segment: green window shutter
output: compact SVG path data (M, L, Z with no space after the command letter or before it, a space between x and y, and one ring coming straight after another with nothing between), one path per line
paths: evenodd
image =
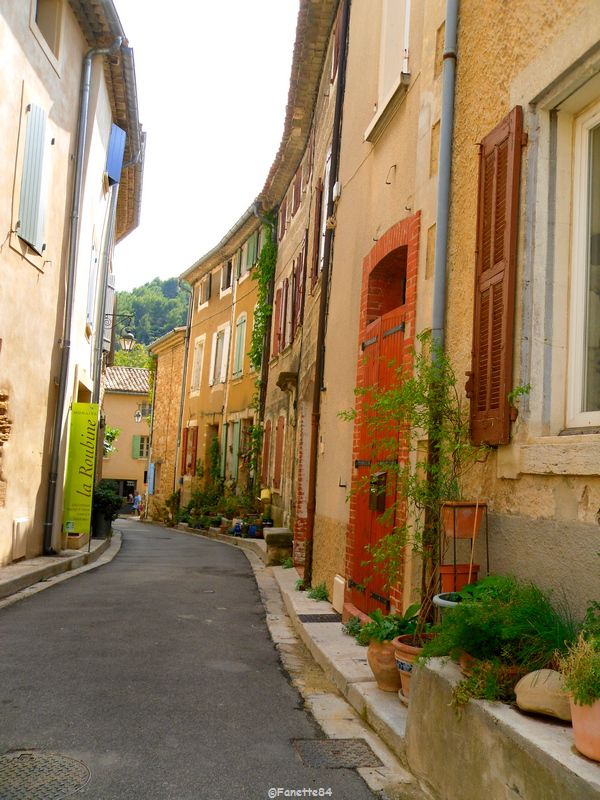
M46 130L46 114L43 109L31 103L27 111L27 116L24 157L19 206L19 222L17 232L19 237L29 244L35 251L41 254L45 246L44 239L44 228L45 194L43 185Z
M132 458L137 459L141 457L141 435L134 435L132 438Z
M257 259L257 249L258 231L255 231L252 235L248 241L247 254L247 267L250 268L256 263Z
M234 480L237 480L238 476L238 463L240 439L241 428L241 424L238 420L233 426L232 452L231 473Z
M236 322L236 334L235 349L233 373L234 377L241 375L243 372L243 366L245 343L246 317L243 317Z
M227 442L227 437L228 425L224 423L222 431L221 454L220 474L221 478L226 478L226 464Z

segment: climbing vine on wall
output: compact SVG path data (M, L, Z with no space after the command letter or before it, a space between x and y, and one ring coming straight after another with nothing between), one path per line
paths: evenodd
M258 282L257 297L257 303L254 314L254 320L249 354L249 358L253 369L259 371L262 364L265 337L272 311L272 305L268 302L270 285L275 272L277 253L277 246L271 233L271 225L265 225L263 229L263 244L258 262L253 271L252 278ZM255 382L255 391L252 403L255 413L255 422L251 427L249 432L250 442L250 470L257 479L262 449L263 431L262 420L259 419L260 409L260 397L261 381L259 376ZM271 213L267 218L275 226L275 220Z
M272 305L268 302L269 288L270 282L274 274L277 255L277 246L272 237L270 227L266 224L263 229L264 235L264 241L258 262L252 273L252 279L257 281L258 285L257 294L257 303L254 315L254 320L250 348L248 355L253 369L259 370L262 362L264 339L269 320L272 314Z

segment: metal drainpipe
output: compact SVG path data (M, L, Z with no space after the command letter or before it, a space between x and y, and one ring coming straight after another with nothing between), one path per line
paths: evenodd
M184 341L183 372L178 421L175 461L174 465L173 488L173 494L176 490L177 478L177 471L179 462L183 421L183 412L187 377L188 353L191 329L191 324L193 305L194 291L192 287L182 281L178 281L178 287L189 293L189 297L185 337ZM153 413L154 411L154 402L153 404Z
M268 318L265 330L263 342L263 350L261 367L260 388L259 398L258 421L263 422L266 403L266 395L270 354L270 344L271 336L272 314ZM266 226L270 227L273 244L277 245L277 227L275 222L260 213L259 205L256 201L253 206L254 215ZM267 299L267 302L272 308L274 295L275 277L275 270L269 283ZM274 214L275 209L271 210Z
M115 38L110 48L94 48L88 51L83 59L79 109L77 149L74 176L67 270L65 309L57 404L55 412L50 470L48 480L48 488L45 518L43 525L43 551L46 556L57 553L52 547L53 524L55 508L63 422L67 400L67 382L71 343L70 339L74 306L74 295L77 257L80 231L80 211L83 182L83 165L89 106L92 65L94 56L111 54L121 47L122 40L120 36Z
M441 114L438 187L437 201L432 324L432 339L444 347L446 301L448 229L453 127L458 16L459 0L447 0L446 9L445 36L443 62Z
M305 543L304 581L309 586L312 581L312 563L314 526L316 507L316 490L318 455L318 441L320 418L321 392L324 391L323 383L325 356L325 334L328 305L330 270L334 230L328 227L325 234L323 269L322 268L315 368L315 378L311 424L310 456L307 501L307 525ZM334 207L333 192L334 186L338 179L342 122L343 102L345 86L350 8L351 0L342 0L343 4L341 15L341 46L338 65L338 80L336 89L330 174L326 218L329 219L333 214Z

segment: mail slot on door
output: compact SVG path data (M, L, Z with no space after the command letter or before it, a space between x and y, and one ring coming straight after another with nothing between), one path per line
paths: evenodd
M385 511L386 505L386 490L387 472L379 472L372 475L370 479L369 504L369 509L381 513Z

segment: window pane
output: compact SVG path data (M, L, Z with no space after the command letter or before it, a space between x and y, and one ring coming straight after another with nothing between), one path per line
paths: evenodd
M588 265L586 333L584 411L590 412L600 410L600 125L590 131L589 170Z

